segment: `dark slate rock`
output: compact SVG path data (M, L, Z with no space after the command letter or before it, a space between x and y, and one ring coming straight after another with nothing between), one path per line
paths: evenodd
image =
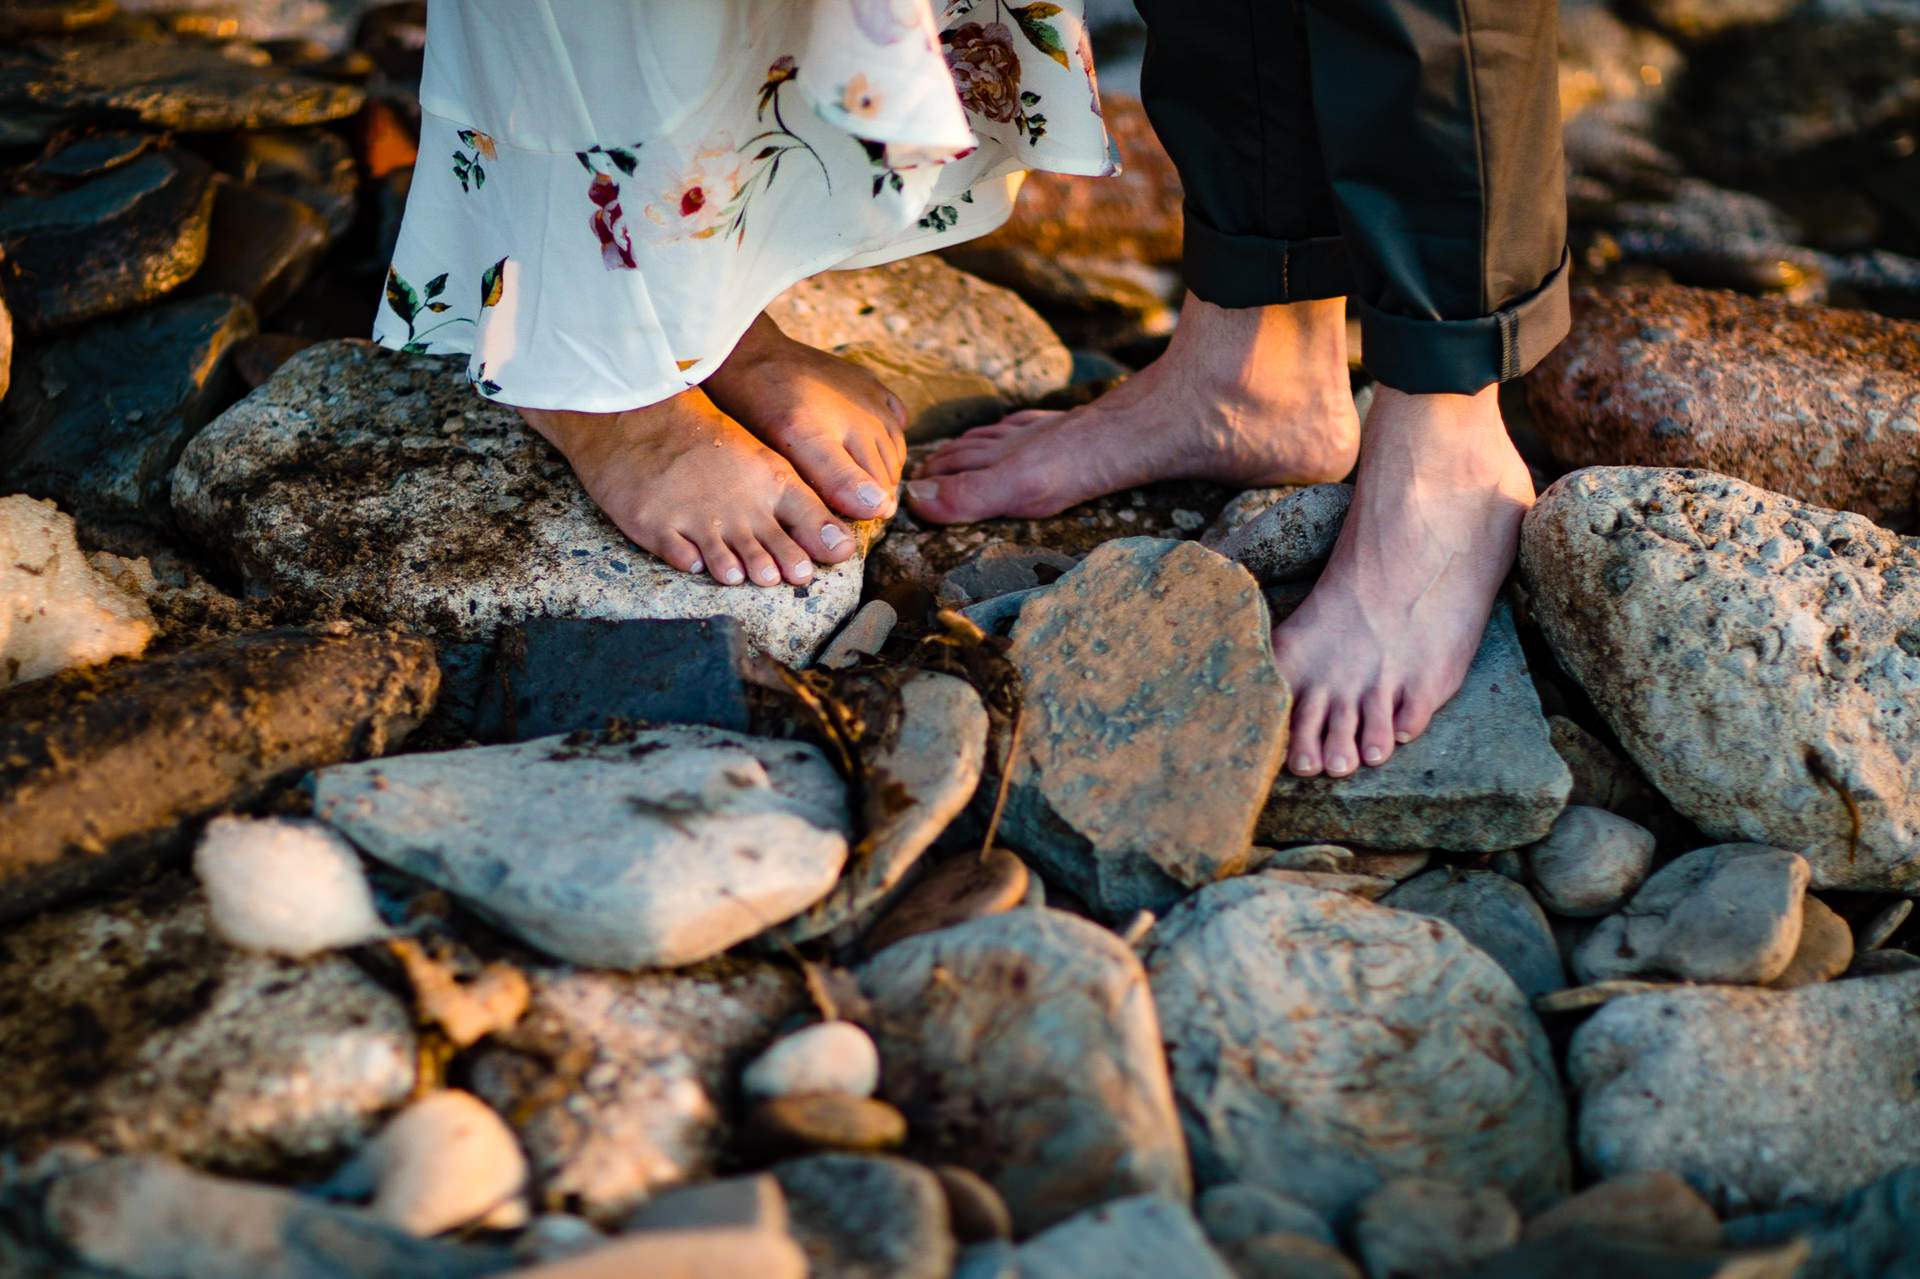
M37 177L66 182L97 177L146 153L157 139L154 134L136 131L113 130L86 135L67 143L58 150L35 162L31 172Z
M217 153L214 161L225 171L250 185L301 201L323 217L332 236L339 237L348 231L357 210L359 172L348 142L336 132L323 129L254 130L233 136Z
M68 34L99 26L112 18L117 10L116 0L9 0L0 6L0 38L10 39L27 36Z
M221 181L218 186L206 260L186 289L194 295L229 294L248 299L262 317L274 313L309 279L331 241L329 227L321 215L297 199L240 183Z
M80 42L37 41L0 51L0 115L21 112L51 113L75 119L98 118L134 120L153 127L198 132L315 124L350 116L364 103L364 92L356 86L316 79L235 59L212 42L103 39Z
M188 152L170 150L147 154L67 191L17 195L0 202L0 239L8 258L6 290L23 332L35 334L142 305L171 291L193 275L206 254L214 197L209 166Z
M750 727L744 674L749 650L746 636L737 619L722 616L700 619L647 619L616 621L570 618L534 618L502 631L491 670L482 690L476 729L482 738L518 741L600 726L613 717L643 722L702 724L743 733Z
M1726 1238L1732 1244L1751 1247L1785 1244L1804 1237L1812 1249L1798 1279L1911 1279L1920 1273L1920 1165L1912 1165L1881 1178L1832 1205L1805 1205L1731 1220L1725 1227Z
M21 383L0 411L0 486L58 500L65 509L111 520L169 520L169 473L189 439L237 393L226 359L233 345L256 330L253 308L239 299L219 295L167 303L131 316L103 320L50 343L21 350Z
M433 701L439 679L431 646L422 640L340 628L251 632L157 659L29 682L0 695L0 896L0 920L18 918L50 902L107 882L175 841L183 823L257 798L273 783L322 765L379 754L403 740Z

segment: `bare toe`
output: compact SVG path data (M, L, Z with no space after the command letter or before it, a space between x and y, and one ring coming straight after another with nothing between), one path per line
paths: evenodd
M997 516L1037 518L1056 514L1063 507L1052 502L1044 477L1034 470L1010 467L992 467L985 469L959 471L907 482L908 500L916 517L938 524L967 523Z
M788 459L799 474L834 510L850 519L880 518L891 512L892 500L886 489L851 455L843 444L823 435L802 436L796 432L775 439L774 447Z
M1391 757L1394 747L1393 725L1394 717L1394 697L1384 689L1376 688L1362 702L1359 740L1360 758L1365 765L1376 767L1385 763Z
M807 552L774 521L769 521L755 529L762 545L780 566L785 580L794 586L803 586L811 582L815 574L815 566Z
M1318 775L1323 767L1321 749L1327 714L1327 698L1318 688L1310 688L1299 697L1294 707L1290 736L1291 745L1288 767L1296 776L1309 777Z
M784 576L780 565L760 540L758 530L750 526L737 526L729 531L727 542L744 567L749 581L758 586L767 587L780 584Z
M1357 734L1359 725L1359 711L1355 700L1343 696L1334 701L1328 716L1323 745L1324 768L1330 777L1343 778L1352 774L1358 766Z
M1426 731L1434 714L1444 699L1434 697L1421 689L1409 689L1404 694L1392 720L1394 740L1402 744L1413 741Z
M841 563L853 556L857 548L856 539L846 524L832 514L811 490L802 483L795 482L783 494L773 513L779 525L814 563L830 565Z
M704 530L694 537L707 571L715 581L723 585L734 586L743 584L746 580L745 570L719 530Z

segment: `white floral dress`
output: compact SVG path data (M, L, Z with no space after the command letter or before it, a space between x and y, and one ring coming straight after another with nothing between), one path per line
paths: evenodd
M828 268L874 265L986 233L1005 220L1027 169L1099 176L1115 171L1077 0L437 0L429 7L420 156L373 335L381 344L412 351L469 355L468 375L482 395L518 406L604 412L653 404L700 382L719 365L763 307L796 281Z

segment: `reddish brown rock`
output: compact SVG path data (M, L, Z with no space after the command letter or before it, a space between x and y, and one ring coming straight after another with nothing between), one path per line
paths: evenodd
M1674 285L1583 292L1576 297L1574 333L1527 379L1528 397L1539 431L1559 461L1568 466L1633 465L1710 469L1819 505L1858 512L1884 524L1911 522L1920 496L1920 323Z
M1173 265L1181 260L1183 190L1177 173L1138 100L1114 93L1101 96L1106 124L1120 152L1123 168L1119 175L1100 179L1034 172L1023 185L1016 213L1003 229L977 243L983 247L1027 247L1045 254L1081 254Z

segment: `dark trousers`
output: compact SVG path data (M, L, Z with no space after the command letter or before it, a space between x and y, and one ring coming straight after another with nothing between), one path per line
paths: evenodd
M1359 304L1364 365L1379 381L1403 391L1469 393L1527 371L1565 335L1569 326L1564 180L1557 93L1556 0L1135 0L1151 33L1142 84L1146 109L1186 186L1184 270L1196 296L1224 307L1248 307L1351 295Z

